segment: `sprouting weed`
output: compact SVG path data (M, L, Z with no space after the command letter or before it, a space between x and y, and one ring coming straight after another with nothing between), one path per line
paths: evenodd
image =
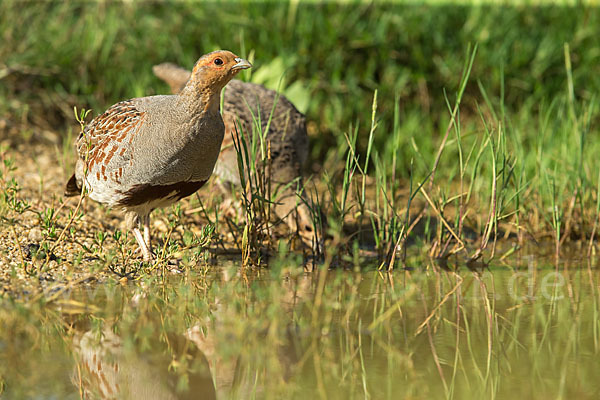
M91 111L91 109L85 110L87 109L83 108L78 112L77 108L78 107L74 106L74 112L75 118L80 125L80 128L83 133L86 124L85 120Z
M53 222L55 215L55 209L51 207L43 210L40 214L41 226L45 229L49 229L54 226Z
M10 158L5 158L4 157L3 162L4 167L2 172L3 172L2 176L6 176L8 174L6 173L12 172L16 170L16 166L14 164L14 159Z
M113 264L113 261L118 257L114 257L112 252L105 256L110 271L122 278L124 277L131 278L136 275L139 269L139 265L131 268L129 261L133 256L133 250L128 249L127 242L128 238L127 233L123 234L124 233L117 228L113 233L112 237L116 243L120 258L120 264L117 260L118 266Z
M30 204L26 201L18 197L20 190L21 190L17 181L13 177L7 181L3 193L3 200L5 205L12 211L18 214L21 214L31 208Z
M102 231L97 231L94 236L94 242L98 247L98 252L100 253L102 252L104 243L107 237L108 236L106 232Z
M182 212L180 203L176 203L176 204L172 206L172 211L168 218L169 228L174 229L178 226L180 225L183 216L183 212Z
M180 250L180 246L178 242L176 240L170 239L166 248L166 254L164 254L164 258L167 259L167 258L171 258L172 255Z
M46 233L47 238L52 239L57 239L58 235L56 227L53 223L52 225L47 228Z
M121 255L123 267L124 269L127 260L126 256L127 252L126 250L127 238L127 233L123 234L123 232L118 229L117 228L113 234L113 238L115 241L117 245L117 247Z
M190 248L194 247L199 248L202 250L209 246L213 238L215 232L215 228L213 224L208 224L203 227L199 237L192 232L188 231L184 232L183 241L185 246Z

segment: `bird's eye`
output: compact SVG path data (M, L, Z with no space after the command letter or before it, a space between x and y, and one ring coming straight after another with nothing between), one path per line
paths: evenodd
M223 65L223 60L221 58L217 58L214 60L214 64L219 66L222 65Z

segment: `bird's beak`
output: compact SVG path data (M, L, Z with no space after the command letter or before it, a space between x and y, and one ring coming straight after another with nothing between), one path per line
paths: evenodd
M232 70L235 71L240 70L247 69L252 67L252 64L246 60L238 57L234 59L236 63L236 64L232 66Z

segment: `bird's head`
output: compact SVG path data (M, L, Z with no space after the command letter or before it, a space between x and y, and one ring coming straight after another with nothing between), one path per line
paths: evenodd
M241 70L253 67L248 61L237 56L230 51L222 50L212 52L201 57L196 63L192 71L192 75L190 81L193 81L196 90L209 90L215 93L220 93L221 89Z

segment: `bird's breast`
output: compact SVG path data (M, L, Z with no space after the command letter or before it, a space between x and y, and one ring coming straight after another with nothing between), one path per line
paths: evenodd
M182 121L165 124L159 121L152 133L145 138L139 138L147 143L143 146L137 146L138 153L135 157L135 162L141 166L136 169L145 175L134 178L139 183L168 184L185 181L200 181L207 180L211 175L219 153L224 134L224 126L221 118L218 114L195 116Z

